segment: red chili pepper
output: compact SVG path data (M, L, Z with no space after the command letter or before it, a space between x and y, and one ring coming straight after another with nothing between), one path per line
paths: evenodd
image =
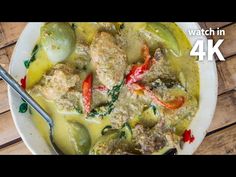
M98 85L100 86L94 87L94 90L103 91L108 91L108 88L107 87L103 85Z
M143 50L144 50L143 54L144 52L144 60L145 60L143 64L139 66L136 65L131 68L131 70L126 77L126 81L125 82L126 84L130 84L138 81L141 80L142 77L141 77L144 72L146 72L150 67L151 61L150 59L151 57L149 53L149 49L147 45L145 43Z
M196 138L192 135L191 130L192 129L188 130L184 130L186 131L183 133L183 141L186 142L192 143L195 139Z
M134 83L130 85L132 86L128 88L130 88L137 91L137 90L141 90L145 92L153 101L156 104L161 105L169 109L177 109L181 107L184 103L185 100L183 96L180 96L168 103L166 103L160 100L149 88L149 87L141 85L137 83Z
M20 80L21 84L21 87L24 89L26 89L26 76Z
M92 85L93 77L92 73L90 73L83 82L82 87L83 102L86 114L90 112L91 105L92 95Z

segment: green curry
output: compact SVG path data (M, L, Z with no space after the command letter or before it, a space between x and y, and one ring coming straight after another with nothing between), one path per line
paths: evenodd
M29 64L27 72L27 90L31 95L48 113L53 119L55 124L54 139L59 148L66 154L164 154L173 150L178 151L181 147L183 133L188 127L198 109L199 93L199 75L198 66L194 58L189 56L191 45L182 30L174 23L99 23L92 22L88 23L45 23L41 28L41 33L37 43L37 51L33 51L34 59ZM50 146L50 141L47 123L35 111L31 110L34 123Z

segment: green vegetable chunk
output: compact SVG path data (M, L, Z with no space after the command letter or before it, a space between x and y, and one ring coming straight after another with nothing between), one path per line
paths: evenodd
M157 111L157 107L156 106L151 104L149 108L144 111L143 112L141 115L140 123L143 125L145 126L143 127L148 127L150 128L154 126L158 121L159 119Z
M130 123L125 123L121 129L120 132L120 138L123 138L129 141L131 141L132 137L132 130L130 125L128 124Z
M69 130L68 130L70 134L70 140L73 145L76 154L88 154L91 144L91 140L90 135L88 131L82 124L75 122L69 122L70 126L69 125Z
M52 22L50 23L46 23L41 29L41 43L50 60L54 63L60 62L64 60L71 54L75 47L76 39L74 30L72 28L69 23L60 23Z
M175 55L179 56L180 54L180 49L177 41L173 34L171 33L169 29L160 23L148 23L146 29L141 31L142 36L144 37L146 41L149 45L151 47L155 50L158 47L159 43L163 45L163 47L165 47L171 50Z

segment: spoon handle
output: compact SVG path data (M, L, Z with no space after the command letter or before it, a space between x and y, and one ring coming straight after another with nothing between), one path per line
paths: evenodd
M22 97L31 107L37 111L48 124L49 126L49 135L52 146L54 151L58 154L63 154L63 153L57 146L54 141L53 136L53 128L54 124L52 119L51 118L43 108L27 93L18 83L12 76L8 74L8 73L5 69L0 66L0 77L8 83L8 85Z
M49 126L53 126L53 120L51 118L37 102L21 87L14 78L12 78L5 69L0 66L0 75L2 78L2 79L6 81L10 87L20 95L26 102L42 116L49 125Z

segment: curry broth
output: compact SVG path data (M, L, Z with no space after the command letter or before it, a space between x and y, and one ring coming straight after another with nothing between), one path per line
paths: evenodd
M189 93L195 96L198 101L199 97L199 90L200 86L199 79L199 70L198 66L196 62L196 58L194 57L189 56L190 51L192 47L189 41L186 37L183 31L179 28L177 24L173 23L163 23L176 37L178 43L182 54L180 57L177 57L171 53L169 53L168 58L176 70L177 73L180 73L180 75L177 75L180 80L182 79L181 72L186 80L181 82L185 82L186 89L187 89Z
M109 118L106 117L102 119L102 120L98 118L92 119L85 119L84 116L78 116L78 113L62 113L58 112L55 106L52 102L46 100L41 96L33 96L33 98L50 114L53 119L55 124L54 131L54 135L55 141L58 145L60 149L63 149L64 154L75 154L74 148L71 141L70 140L68 129L68 125L67 121L78 122L82 124L87 128L89 132L91 137L92 145L96 142L97 138L101 136L101 132L104 127L110 124L109 122ZM36 111L32 110L32 115L33 121L39 130L42 135L46 140L48 144L50 144L49 133L48 125L47 124L40 116Z

